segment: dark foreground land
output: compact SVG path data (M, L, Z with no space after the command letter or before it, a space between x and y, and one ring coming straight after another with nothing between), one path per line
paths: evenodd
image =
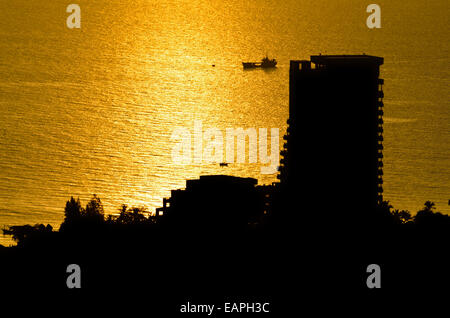
M447 292L450 266L448 258L449 217L435 212L430 202L415 218L385 206L378 211L383 217L375 218L368 226L357 228L339 221L303 224L268 215L251 225L226 222L226 227L220 226L218 220L210 220L206 223L194 217L181 223L159 221L143 215L140 210L123 208L120 217L104 219L100 199L94 197L85 210L74 200L68 202L65 221L57 232L43 226L10 228L8 234L15 235L18 247L0 248L0 271L3 296L25 301L44 298L46 302L61 302L77 305L69 308L80 310L86 303L101 310L145 311L149 313L159 313L161 317L179 313L180 305L188 301L199 304L218 304L226 302L270 302L271 312L277 316L300 313L310 309L320 312L347 312L353 308L355 303L378 307L393 303L400 306L399 297L421 297L431 293ZM69 264L78 264L81 269L81 289L69 289L66 284L67 276L66 269ZM378 264L381 269L381 289L371 289L366 286L368 264Z

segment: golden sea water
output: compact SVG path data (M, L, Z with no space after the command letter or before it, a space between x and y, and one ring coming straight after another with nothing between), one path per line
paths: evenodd
M57 227L63 219L65 201L73 195L86 202L94 192L100 196L108 213L114 213L122 203L146 207L151 211L162 204L162 198L170 196L170 189L184 188L185 180L205 174L226 174L257 178L262 185L276 181L276 175L261 175L259 164L234 164L224 167L214 164L178 165L172 162L171 152L175 142L170 139L173 128L180 126L193 130L195 120L201 120L204 128L280 128L280 139L285 132L288 115L289 60L304 59L314 54L369 54L385 57L381 75L385 80L384 197L397 208L416 212L426 200L434 201L441 212L450 213L447 202L450 198L450 138L448 1L378 1L382 14L382 28L370 30L366 25L368 1L235 0L229 1L205 0L117 0L77 1L81 8L82 28L70 30L66 26L68 0L0 0L0 225L49 223ZM261 59L266 53L280 61L276 70L243 71L241 61ZM319 130L322 118L308 118L317 123L318 129L304 138L313 138ZM0 244L8 244L8 238L0 238Z

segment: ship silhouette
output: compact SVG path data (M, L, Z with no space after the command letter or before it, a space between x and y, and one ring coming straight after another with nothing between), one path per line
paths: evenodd
M244 69L259 68L272 68L276 67L277 63L276 59L269 59L267 55L266 57L265 57L260 61L262 62L243 62L243 67Z

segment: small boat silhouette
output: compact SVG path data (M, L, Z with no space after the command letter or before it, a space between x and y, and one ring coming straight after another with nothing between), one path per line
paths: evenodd
M224 167L228 166L228 163L224 162L222 162L221 164L220 162L220 167Z

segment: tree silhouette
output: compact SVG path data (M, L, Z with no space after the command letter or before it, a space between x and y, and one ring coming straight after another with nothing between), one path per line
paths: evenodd
M72 196L70 200L66 202L65 211L65 218L62 224L66 223L66 224L79 221L82 216L85 212L81 205L79 197L75 200Z
M65 211L65 217L63 222L60 227L60 231L64 232L69 231L76 230L89 224L94 225L100 224L104 222L104 211L103 206L99 197L94 194L90 201L87 203L86 208L81 207L80 198L74 199L72 196L71 199L66 202Z
M83 218L93 222L103 222L104 220L104 211L103 206L99 197L95 194L94 194L90 201L87 203L86 208L82 214Z
M433 212L431 211L435 210L435 203L430 201L426 201L424 204L425 206L424 211L428 211Z
M120 209L120 213L119 217L115 220L116 223L121 224L135 224L144 222L149 220L149 219L145 217L144 213L148 213L148 211L144 208L143 207L139 208L136 207L130 208L125 204L124 203Z
M37 224L33 226L30 225L12 226L7 229L3 229L3 235L11 235L13 240L17 242L20 247L31 242L39 240L39 239L49 235L49 234L53 233L53 229L51 225L46 226L43 224Z
M392 213L393 216L397 223L403 224L412 221L412 217L410 212L406 210L401 210L395 209Z
M433 211L436 209L434 203L430 201L426 201L423 209L419 211L414 218L414 222L417 226L436 229L444 229L450 225L450 216L442 214L442 213Z

